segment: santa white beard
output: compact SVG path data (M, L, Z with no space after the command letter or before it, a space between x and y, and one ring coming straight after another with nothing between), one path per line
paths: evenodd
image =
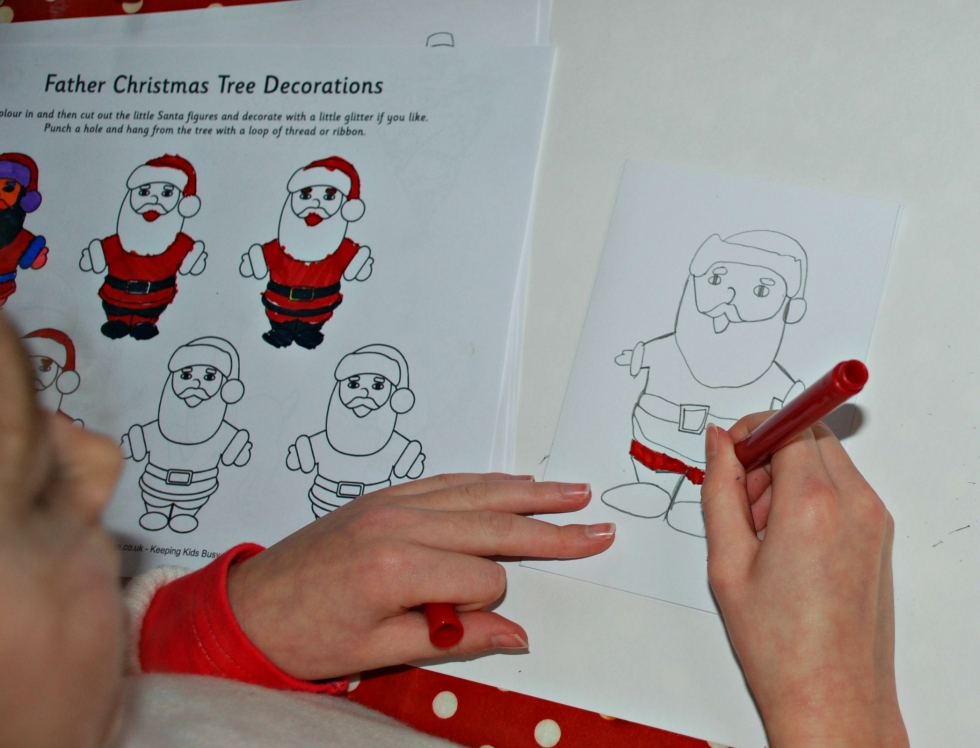
M363 417L359 417L340 400L338 382L332 393L326 416L326 436L328 441L335 450L344 454L360 456L373 454L381 450L389 441L394 431L397 415L390 407L390 401Z
M62 394L57 388L57 379L52 384L45 388L36 391L36 398L39 405L51 412L58 412L63 398Z
M295 259L305 262L313 262L322 260L337 250L345 237L348 225L339 211L329 218L323 220L315 226L308 226L304 219L296 216L291 207L291 202L288 197L281 214L278 235L279 243L286 253Z
M182 230L184 219L176 208L152 221L148 221L132 208L128 194L122 204L117 223L117 232L123 248L127 251L146 256L163 254L173 243L178 233Z
M777 356L785 329L782 310L770 319L754 322L730 322L722 332L715 332L713 319L697 310L692 280L689 276L681 301L676 321L675 338L682 355L696 380L705 386L715 388L744 386L758 379L771 367Z
M158 426L164 437L171 442L182 444L198 444L208 441L219 429L224 419L227 407L219 393L207 400L202 401L193 409L172 390L172 374L163 389L158 412Z

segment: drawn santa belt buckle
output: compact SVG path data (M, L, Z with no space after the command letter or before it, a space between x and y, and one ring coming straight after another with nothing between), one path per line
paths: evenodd
M191 484L194 473L192 471L171 469L167 471L165 480L168 485L181 485L186 486Z
M706 426L708 417L710 410L710 406L689 404L680 404L679 409L678 430L682 432L694 434L701 434Z
M365 490L365 484L356 482L337 482L337 487L336 494L338 497L349 498L356 498L362 496Z
M317 288L307 287L290 287L288 297L292 301L296 301L315 300Z

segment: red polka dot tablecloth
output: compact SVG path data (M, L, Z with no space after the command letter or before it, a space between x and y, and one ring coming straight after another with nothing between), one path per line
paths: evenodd
M413 667L401 667L372 672L353 679L347 698L382 712L419 730L473 748L594 748L601 746L624 748L722 748L712 744L608 716L574 708ZM92 17L206 8L216 5L243 5L266 0L66 0L0 0L0 23L66 18Z

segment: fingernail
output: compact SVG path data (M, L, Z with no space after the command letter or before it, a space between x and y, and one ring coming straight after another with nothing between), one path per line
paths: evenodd
M559 486L560 493L562 498L569 501L579 501L583 498L591 494L591 486L587 483L560 483Z
M718 442L717 427L715 424L709 423L706 430L705 449L707 459L713 458L717 450L717 440Z
M528 643L516 634L503 634L494 636L491 640L493 647L499 649L528 649Z
M600 523L587 526L585 529L585 535L589 538L598 538L605 539L614 536L617 530L615 523Z

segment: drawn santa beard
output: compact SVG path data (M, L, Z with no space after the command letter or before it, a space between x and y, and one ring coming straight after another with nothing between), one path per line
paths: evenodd
M394 430L398 414L391 409L389 402L361 417L357 416L352 410L343 404L339 394L340 382L333 389L326 416L326 434L328 441L335 450L344 454L361 456L373 454L379 451L388 443Z
M324 259L337 250L345 237L348 225L339 212L328 218L324 218L315 225L309 225L305 219L298 216L293 212L290 199L288 197L281 214L278 235L279 243L286 253L295 259L305 262L314 262Z
M121 207L117 223L117 233L125 250L146 256L163 254L174 242L178 233L182 230L184 219L176 208L167 213L159 214L154 220L149 221L133 209L128 194Z
M163 389L158 412L158 423L160 431L167 440L181 444L199 444L207 441L217 433L224 419L227 405L221 397L220 392L207 400L199 401L194 399L198 404L192 407L178 396L173 389L173 377L172 373ZM199 394L204 391L195 389L194 393Z
M54 412L58 412L64 395L57 389L56 380L47 386L36 390L36 399L39 405L49 411ZM34 384L37 386L37 379Z
M722 332L715 332L715 320L697 310L692 278L688 277L682 297L675 327L675 340L691 372L699 383L712 388L745 386L760 378L773 364L780 348L785 328L782 311L768 319L754 322L730 322Z
M0 211L0 248L6 247L15 239L22 229L26 219L26 214L19 202L6 209Z

